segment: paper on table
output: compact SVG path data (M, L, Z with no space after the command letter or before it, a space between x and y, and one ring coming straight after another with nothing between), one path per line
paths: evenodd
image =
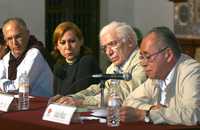
M74 106L70 106L59 104L55 104L57 103L53 104L48 105L48 106L45 111L42 118L44 120L60 123L69 125L71 121L73 115L76 109L76 107Z
M96 109L92 110L91 116L92 115L98 117L107 117L107 109L106 108L102 108L100 109Z
M19 98L19 95L17 94L13 96L15 97L13 98ZM29 96L29 98L35 98L33 96Z

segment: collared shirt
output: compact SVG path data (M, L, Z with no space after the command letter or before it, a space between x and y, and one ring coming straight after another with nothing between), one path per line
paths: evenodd
M116 74L122 74L123 72L122 67L118 66L115 66L114 70L113 68L113 73Z
M160 95L161 93L160 98L160 104L164 105L168 105L166 103L166 97L167 93L166 90L167 86L171 83L174 76L175 70L175 66L174 66L168 75L165 79L166 80L159 80L159 84L161 92Z
M138 48L137 48L134 50L133 51L124 62L123 64L116 66L120 68L119 69L123 71L124 68L125 70L125 66L127 63L127 61L128 63L132 56L133 58L135 55L134 51L138 51Z
M119 65L114 67L115 69L113 69L113 73L117 72L118 73L129 73L131 72L126 72L127 65L131 58L136 56L136 52L135 54L134 51L137 52L138 50L138 48L137 48L134 50L133 51L128 57L123 64ZM136 64L140 64L138 63L140 62L136 63ZM115 67L116 67L117 68L115 68Z

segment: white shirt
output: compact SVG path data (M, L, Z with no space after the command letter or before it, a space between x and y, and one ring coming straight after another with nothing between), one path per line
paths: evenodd
M4 92L15 91L13 90L18 90L18 81L19 77L22 73L27 72L29 77L31 87L30 90L30 95L37 96L52 96L53 94L53 74L50 68L45 60L39 50L35 48L30 48L32 49L28 50L22 62L18 65L16 79L12 81L8 79L8 69L10 56L10 52L4 56L1 62L0 63L0 87Z
M0 60L0 79L4 77L3 76L5 75L5 68L3 62L3 60Z
M160 104L164 105L168 105L166 103L166 94L167 96L166 89L167 87L171 82L173 78L175 71L175 67L173 67L173 68L168 75L165 80L160 80L159 83L160 88L161 92L160 99Z

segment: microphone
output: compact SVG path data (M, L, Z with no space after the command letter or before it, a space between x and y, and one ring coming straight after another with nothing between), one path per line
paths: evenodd
M120 80L124 80L128 81L132 79L132 78L131 74L127 73L123 73L125 74L96 74L92 75L92 78L101 80L116 79Z

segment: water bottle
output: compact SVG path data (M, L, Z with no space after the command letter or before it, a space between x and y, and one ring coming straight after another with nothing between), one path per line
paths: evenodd
M28 75L25 71L25 73L22 73L19 78L18 85L19 89L18 96L19 96L18 101L18 110L28 110L29 108L29 87L30 87Z
M121 104L119 94L119 87L118 89L119 80L112 80L111 83L111 85L109 89L108 103L107 112L108 110L107 121L107 125L110 127L116 127L120 125L120 120L119 111Z

